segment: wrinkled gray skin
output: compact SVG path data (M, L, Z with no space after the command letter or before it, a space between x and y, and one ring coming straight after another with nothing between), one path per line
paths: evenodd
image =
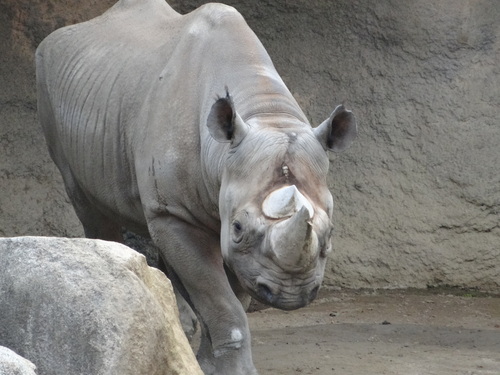
M267 304L283 309L297 309L313 300L322 280L326 257L330 249L332 198L327 188L328 150L343 151L357 134L353 114L339 106L325 122L313 129L277 73L266 51L240 15L232 8L218 4L208 4L182 17L161 0L122 0L107 12L91 21L57 30L41 43L36 54L39 115L51 155L61 172L68 194L83 225L87 237L121 241L121 226L144 236L149 236L161 250L170 277L195 310L202 326L202 340L197 358L206 374L257 374L251 356L250 335L242 302L250 295Z

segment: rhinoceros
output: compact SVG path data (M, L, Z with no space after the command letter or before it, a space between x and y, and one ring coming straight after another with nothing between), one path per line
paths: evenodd
M205 374L257 374L251 355L250 334L243 302L250 296L268 305L287 310L300 308L315 299L322 280L327 256L331 249L333 201L326 182L329 165L328 151L341 151L347 148L358 132L353 113L340 104L321 125L313 128L278 74L261 42L234 8L219 4L206 4L186 15L180 15L162 0L121 0L102 15L89 21L55 30L39 46L36 53L38 113L51 156L62 175L67 192L87 237L121 242L122 227L149 238L160 250L170 278L198 315L202 332L198 359Z

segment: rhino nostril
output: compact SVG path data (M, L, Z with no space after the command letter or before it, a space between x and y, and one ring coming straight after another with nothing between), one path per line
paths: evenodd
M317 296L319 290L319 286L317 286L313 289L312 290L309 295L309 302L312 302Z
M274 299L275 295L267 285L263 283L258 283L257 286L257 292L259 296L269 302L270 302Z

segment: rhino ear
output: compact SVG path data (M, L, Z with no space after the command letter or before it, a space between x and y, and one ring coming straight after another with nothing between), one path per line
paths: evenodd
M210 111L207 121L207 126L212 137L219 142L231 142L233 147L238 145L246 135L248 131L248 126L241 118L235 110L233 102L228 92L227 92L226 97L217 99L217 100L213 105Z
M317 128L313 129L317 138L326 150L337 152L341 152L348 148L357 135L357 125L354 116L351 111L346 110L343 105L338 105L328 119L318 126Z

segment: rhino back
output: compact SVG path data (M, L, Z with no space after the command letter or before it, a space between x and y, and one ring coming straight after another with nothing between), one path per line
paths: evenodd
M138 126L139 117L150 89L151 84L162 62L154 56L161 35L153 31L166 23L174 25L173 30L175 34L175 19L181 17L162 1L149 0L149 7L141 7L139 1L121 1L101 16L87 22L62 28L49 35L38 47L36 58L40 119L52 157L63 174L69 171L92 200L111 211L136 218L141 211L138 188L135 179L133 148L137 133L142 130ZM149 24L149 31L140 25Z
M232 8L218 4L208 4L184 16L180 16L161 0L122 0L106 13L90 21L57 30L43 41L37 51L37 76L42 125L54 160L63 173L68 167L78 182L95 201L109 211L131 218L143 217L143 207L177 206L196 215L197 210L210 217L216 217L221 168L228 146L211 140L205 125L207 114L218 94L224 94L226 85L231 91L237 109L245 120L261 112L289 113L307 122L302 112L277 73L266 51L240 15Z

